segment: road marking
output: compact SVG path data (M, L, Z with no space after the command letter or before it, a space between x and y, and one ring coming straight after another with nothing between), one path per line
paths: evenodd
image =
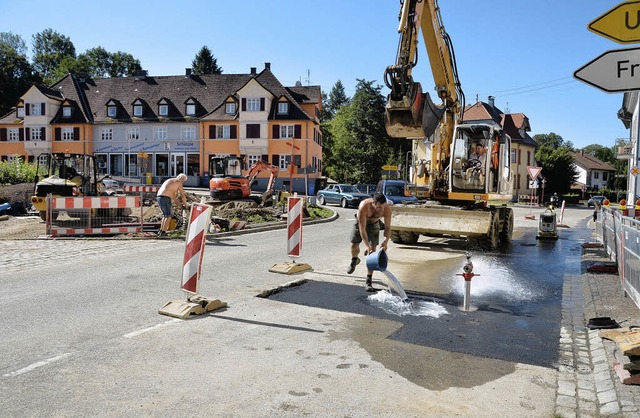
M35 369L63 359L71 355L73 353L65 353L65 354L45 360L37 362L28 366L13 372L8 373L3 375L3 377L14 377L31 371Z
M154 330L163 327L175 324L176 323L182 322L179 318L174 318L159 324L146 328L136 331L123 335L123 337L128 338L133 338L140 335Z

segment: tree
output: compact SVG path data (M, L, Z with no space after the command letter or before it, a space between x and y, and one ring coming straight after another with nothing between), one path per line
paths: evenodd
M344 105L349 103L350 99L346 94L342 83L339 79L332 88L329 94L329 96L323 108L332 116L334 116L340 108Z
M217 64L217 59L213 55L211 51L207 46L203 46L197 54L192 62L192 68L193 74L197 75L214 74L221 74L223 70Z
M571 142L565 142L561 136L554 133L548 134L539 134L532 137L538 145L535 156L537 163L542 169L542 174L546 180L546 189L550 192L566 193L570 191L571 187L578 177L578 172L571 154L572 146Z
M15 48L8 43L0 41L0 116L6 114L18 101L22 94L26 92L32 84L41 82L40 78L34 71L24 54L20 54Z
M0 32L0 43L8 44L11 47L20 55L26 56L27 52L27 48L25 40L19 35L15 34L11 32Z
M76 54L74 45L69 38L49 28L33 35L33 66L37 72L41 75L47 84L52 84L57 80L53 79L52 74L64 59L70 57L75 58Z
M107 77L109 75L113 62L112 55L102 47L99 46L94 48L89 49L83 53L78 55L78 61L80 62L80 66L89 68L88 74L92 77L101 78Z
M108 73L110 77L133 76L142 69L142 67L139 60L133 57L131 54L120 51L111 54L111 64Z

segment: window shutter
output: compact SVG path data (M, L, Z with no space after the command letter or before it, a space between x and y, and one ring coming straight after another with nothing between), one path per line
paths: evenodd
M19 141L24 141L24 135L25 133L23 129L19 129Z
M61 139L61 128L57 127L58 128L55 128L54 140L56 141L60 141Z
M79 141L80 139L80 129L78 127L74 127L73 130L73 138L75 141Z
M301 138L301 125L297 124L294 127L294 138L299 139Z
M260 98L260 111L264 111L265 109L265 98Z
M30 104L26 104L25 102L25 115L28 116L30 115Z
M41 103L41 115L45 116L43 115L45 115L46 104L45 103Z
M26 128L26 140L29 141L31 140L31 128Z
M242 98L242 109L240 110L245 111L246 111L246 98Z
M230 135L231 139L237 139L237 126L235 125L231 125L230 128Z
M43 127L41 129L41 141L47 140L46 139L46 129L47 128Z
M277 154L273 154L272 157L272 165L279 167L279 155Z
M0 141L7 141L7 129L5 128L1 128L0 131Z
M269 161L268 154L265 154L261 156L261 160L264 162L268 162Z
M215 139L216 137L216 129L215 125L210 125L209 128L209 139Z
M280 137L280 125L274 124L272 127L272 138L275 139L279 139Z

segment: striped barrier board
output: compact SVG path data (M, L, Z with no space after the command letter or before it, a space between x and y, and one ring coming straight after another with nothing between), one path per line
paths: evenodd
M140 198L137 196L133 197L127 196L104 196L102 197L55 197L51 199L52 209L64 210L65 209L90 209L125 208L140 207Z
M201 272L201 267L204 251L204 246L206 239L206 234L211 218L212 206L201 204L193 204L192 206L186 233L185 249L183 261L181 289L195 294L198 293L199 284L199 280Z
M117 234L138 233L142 232L142 226L136 226L134 227L120 227L98 228L65 228L51 227L50 235L55 236L78 235L98 235Z
M302 246L302 198L298 197L288 197L287 236L287 254L292 257L300 257L300 250Z
M148 192L146 193L156 192L159 190L160 186L156 185L123 185L123 192L125 193L130 192Z

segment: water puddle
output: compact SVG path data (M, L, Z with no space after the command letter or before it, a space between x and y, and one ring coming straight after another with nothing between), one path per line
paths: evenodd
M372 305L381 309L388 313L398 316L425 316L437 318L448 313L446 309L438 303L412 299L405 299L386 290L382 290L368 297L368 299Z

